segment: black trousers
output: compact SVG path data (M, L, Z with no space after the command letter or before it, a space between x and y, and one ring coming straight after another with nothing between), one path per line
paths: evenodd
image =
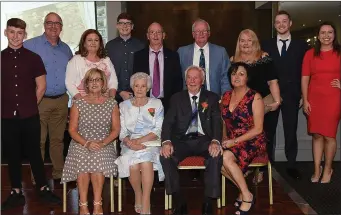
M201 156L205 158L205 171L204 175L205 191L205 196L212 198L219 198L221 195L221 188L220 175L222 164L222 156L220 155L214 158L210 155L208 151L208 147L211 142L210 138L206 136L202 136L197 139L191 140L181 140L172 142L174 147L174 152L170 158L166 158L160 155L160 159L165 175L165 182L166 192L168 195L180 192L180 180L177 165L183 160L187 157L192 156Z
M284 131L285 143L285 154L288 161L288 167L294 167L298 151L297 130L298 119L299 105L299 98L294 96L286 96L282 96L283 101L280 107L275 111L267 113L264 118L264 130L269 141L267 147L267 149L270 161L273 161L274 157L275 139L276 130L278 121L279 112L282 111L282 118Z
M44 165L41 155L40 148L40 122L39 115L35 115L35 116L23 119L1 119L1 129L2 143L6 154L8 159L8 166L10 179L12 188L22 188L22 176L21 169L22 165L21 163L22 153L26 153L28 157L35 180L38 188L47 185L47 181L45 176Z

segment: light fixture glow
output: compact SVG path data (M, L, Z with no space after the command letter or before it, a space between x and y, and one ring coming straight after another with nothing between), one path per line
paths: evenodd
M310 42L312 40L310 38L306 40L306 42Z

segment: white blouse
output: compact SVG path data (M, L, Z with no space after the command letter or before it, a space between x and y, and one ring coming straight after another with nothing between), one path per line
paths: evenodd
M86 95L84 83L84 77L87 71L93 68L97 68L104 71L108 81L108 89L117 89L118 85L117 77L115 71L114 66L110 60L109 57L101 58L99 62L92 62L78 54L73 57L68 63L66 70L66 79L65 81L66 87L71 96L74 97L79 92L82 96Z

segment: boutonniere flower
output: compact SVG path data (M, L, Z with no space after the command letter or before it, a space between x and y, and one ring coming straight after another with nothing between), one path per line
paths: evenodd
M202 109L202 113L206 112L205 111L208 107L208 103L206 101L201 103Z
M148 111L151 116L154 117L155 113L155 108L149 108Z

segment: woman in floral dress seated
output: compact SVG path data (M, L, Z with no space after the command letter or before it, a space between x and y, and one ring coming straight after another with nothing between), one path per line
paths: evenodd
M161 100L153 98L147 97L147 93L151 87L151 79L148 74L140 72L133 75L130 80L131 87L134 93L134 97L128 100L123 101L120 105L121 130L120 134L121 146L121 156L114 162L118 165L119 177L122 178L128 177L135 194L135 212L142 214L150 214L150 196L154 179L154 170L158 170L159 181L164 181L164 175L161 164L159 159L159 155L161 143L160 138L162 125L164 117L164 109Z
M234 183L240 191L239 197L237 199L235 204L238 208L235 214L240 215L247 214L255 202L255 198L249 190L244 177L244 174L252 160L261 154L266 153L266 139L263 131L264 111L264 105L261 95L248 87L249 75L248 71L249 67L246 63L239 62L231 65L228 73L233 90L226 92L223 96L221 104L222 117L224 121L223 143L222 144L224 150L223 157L223 161L222 174Z

